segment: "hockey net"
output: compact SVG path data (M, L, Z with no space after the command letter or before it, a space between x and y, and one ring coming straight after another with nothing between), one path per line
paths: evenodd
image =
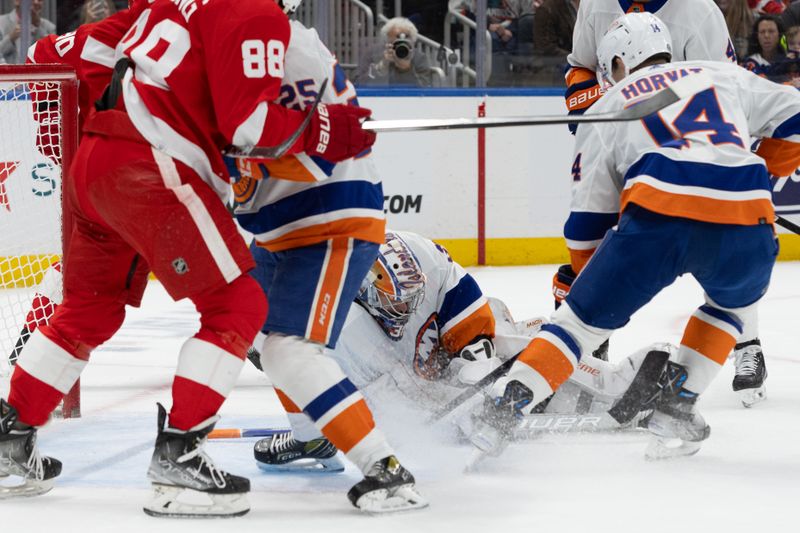
M73 68L63 65L0 65L0 347L0 379L5 385L0 392L5 398L14 354L20 351L32 322L42 323L52 311L50 303L59 302L61 297L60 257L63 245L62 231L61 184L77 148L78 132L77 78ZM62 411L64 417L80 416L79 388L77 384L65 399Z

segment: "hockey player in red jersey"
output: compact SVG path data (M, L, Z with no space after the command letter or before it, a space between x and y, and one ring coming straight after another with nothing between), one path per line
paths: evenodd
M27 64L67 64L75 69L79 81L78 122L80 131L94 105L110 82L114 64L114 48L138 16L153 0L131 0L129 9L120 11L99 22L81 25L77 30L63 35L49 35L39 40L28 49ZM48 323L62 299L62 263L58 260L49 267L36 291L19 338L9 358L9 362L14 365L31 334L40 326ZM32 97L34 117L39 125L37 133L37 143L43 155L57 160L61 156L56 151L60 145L58 122L50 119L49 114L59 112L55 104L59 101L57 91L48 92L34 91ZM65 251L71 228L71 218L68 209L62 213L62 231Z
M57 460L39 455L35 445L36 431L79 376L93 349L110 338L122 324L126 305L139 305L149 271L153 271L174 299L191 298L201 315L201 330L182 347L173 384L173 403L167 423L167 411L159 406L157 446L148 472L156 494L144 511L157 516L233 516L248 512L249 480L219 470L201 448L218 417L216 413L233 386L247 350L264 320L267 305L259 286L247 274L254 263L225 206L230 190L220 149L230 144L240 148L278 145L296 131L306 115L273 103L278 96L289 35L288 19L272 0L230 0L170 2L159 0L144 10L119 44L116 53L125 60L109 88L105 108L88 118L66 191L76 222L64 261L65 299L49 324L34 332L14 371L8 402L0 402L0 455L3 472L22 476L26 483L10 495L35 494L49 490L62 467ZM376 138L359 125L370 112L339 104L313 110L310 123L291 150L339 161L366 150ZM186 490L204 493L212 502L211 506L177 500Z

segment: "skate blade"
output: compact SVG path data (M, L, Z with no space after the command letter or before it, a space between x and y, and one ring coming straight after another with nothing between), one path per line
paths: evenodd
M651 439L645 452L645 458L650 461L666 460L689 456L696 454L701 449L702 441L686 441L675 438L669 438L654 436Z
M428 507L429 502L418 493L416 491L413 485L404 485L390 491L385 489L372 491L361 496L356 503L356 507L361 511L370 514L384 514L408 511Z
M152 500L143 507L143 511L150 516L166 518L227 518L241 516L249 512L250 508L246 493L224 494L214 494L201 492L182 487L153 483L154 494Z
M264 472L270 474L329 474L340 473L344 471L345 467L341 460L337 456L327 459L301 460L283 464L272 464L266 463L256 460L257 466Z
M745 389L737 391L742 404L745 408L749 408L756 404L766 400L766 390L765 386L752 389Z
M0 484L0 500L7 499L29 497L34 497L49 492L53 487L55 483L55 478L41 481L30 480L26 480L21 484L12 486ZM5 479L9 477L7 473L0 472L0 479Z

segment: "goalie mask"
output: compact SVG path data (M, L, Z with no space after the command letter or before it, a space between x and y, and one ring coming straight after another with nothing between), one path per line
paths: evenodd
M654 56L662 54L672 57L672 41L670 33L666 25L657 17L650 13L630 13L620 17L614 21L600 42L597 49L598 69L597 74L599 83L603 86L607 83L612 85L616 83L612 75L614 59L618 57L623 66L625 77L647 60Z
M406 243L397 234L387 233L386 243L380 246L379 255L362 284L357 300L376 320L388 336L393 340L401 340L406 325L424 298L426 278L417 259Z

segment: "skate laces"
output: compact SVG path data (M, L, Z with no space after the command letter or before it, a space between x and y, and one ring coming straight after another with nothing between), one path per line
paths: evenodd
M756 375L759 364L761 355L761 349L757 346L748 346L736 355L736 366L737 374L742 375Z
M294 438L292 432L287 432L275 435L275 436L270 444L270 451L278 453L285 451L292 448L295 443L297 442Z
M215 486L220 489L224 488L227 484L225 477L225 472L217 467L203 449L207 438L197 439L196 448L177 458L177 462L181 463L189 461L195 458L199 458L200 463L194 472L194 476L197 477L204 467L209 471L211 479Z
M44 479L44 462L34 441L32 444L32 449L29 457L26 463L26 468L29 473L33 471L35 479L40 481Z

